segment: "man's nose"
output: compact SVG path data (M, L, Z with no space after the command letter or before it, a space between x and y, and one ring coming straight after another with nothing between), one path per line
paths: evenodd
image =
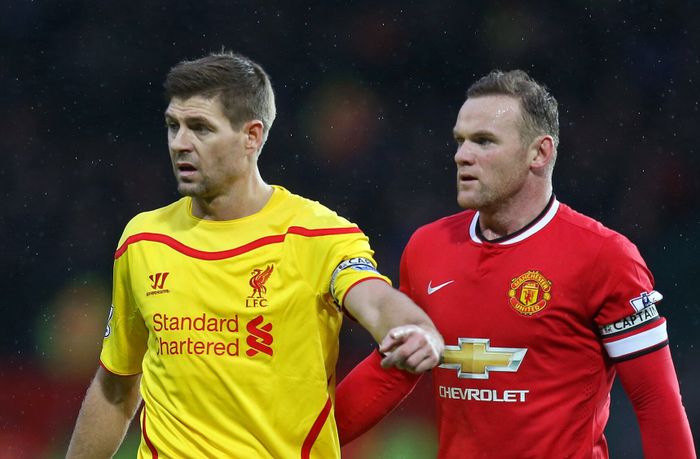
M172 151L188 151L193 148L191 140L191 131L188 129L180 127L175 133L171 133L170 138L169 144Z
M458 165L473 164L474 160L474 155L472 150L468 142L465 142L459 145L455 153L454 158L456 164Z

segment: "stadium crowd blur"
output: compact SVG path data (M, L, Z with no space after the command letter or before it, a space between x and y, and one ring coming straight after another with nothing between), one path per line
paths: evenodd
M284 2L274 7L261 2L97 2L61 0L53 2L7 2L0 17L0 69L3 157L0 163L5 208L0 215L0 312L0 458L62 457L86 387L94 372L110 301L112 256L123 226L136 213L162 206L177 198L166 147L162 80L167 70L179 61L225 47L250 56L268 70L277 94L278 116L260 160L264 179L318 200L359 224L370 237L381 269L397 282L399 256L412 230L425 223L458 210L455 199L452 127L470 81L494 68L523 68L550 87L560 104L561 142L554 181L558 199L624 233L640 247L665 298L660 306L670 325L671 347L696 443L700 433L699 309L700 163L698 159L700 6L692 2L552 2L544 9L517 2L367 2ZM431 401L426 377L409 401L363 439L344 449L344 457L429 458L435 451ZM614 457L641 457L635 418L622 392L616 388L608 436ZM340 377L372 348L371 338L348 320L342 336ZM122 451L133 451L138 432L132 432Z

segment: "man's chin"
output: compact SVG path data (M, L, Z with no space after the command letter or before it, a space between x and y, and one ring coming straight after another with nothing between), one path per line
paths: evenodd
M179 183L177 188L179 193L183 196L195 197L199 197L202 193L201 187L199 187L193 184Z
M477 202L473 197L469 196L465 196L460 193L458 193L457 198L457 202L460 207L464 209L474 209L478 208L478 204Z

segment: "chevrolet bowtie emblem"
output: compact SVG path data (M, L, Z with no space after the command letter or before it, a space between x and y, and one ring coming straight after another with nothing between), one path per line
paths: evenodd
M527 348L512 348L490 347L490 339L458 338L458 346L446 345L444 350L441 368L458 370L458 378L477 379L489 379L489 371L516 372L522 362L527 351Z

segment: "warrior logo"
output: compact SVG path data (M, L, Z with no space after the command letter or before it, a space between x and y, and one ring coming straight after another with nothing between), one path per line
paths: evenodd
M273 341L273 337L270 332L272 329L272 324L268 323L262 326L261 325L264 319L263 316L258 315L245 325L249 335L246 340L247 345L251 348L246 351L247 355L251 357L259 353L263 353L272 356L274 352L270 346Z
M156 290L154 289L159 289L159 290L164 288L165 282L169 274L169 272L166 272L162 273L158 273L150 275L149 278L152 282L151 289Z
M551 298L551 289L552 283L539 272L535 270L531 270L512 280L508 294L510 305L519 313L526 316L531 316L539 312L544 309Z
M149 278L151 282L150 286L151 290L145 294L148 296L165 293L169 293L169 289L165 289L165 282L169 275L169 272L164 272L162 273L157 273L149 275Z
M251 273L251 277L249 281L249 285L253 290L252 294L246 299L246 307L267 307L267 299L263 297L267 290L265 284L269 278L273 271L274 267L273 265L269 265L263 270L256 267Z

